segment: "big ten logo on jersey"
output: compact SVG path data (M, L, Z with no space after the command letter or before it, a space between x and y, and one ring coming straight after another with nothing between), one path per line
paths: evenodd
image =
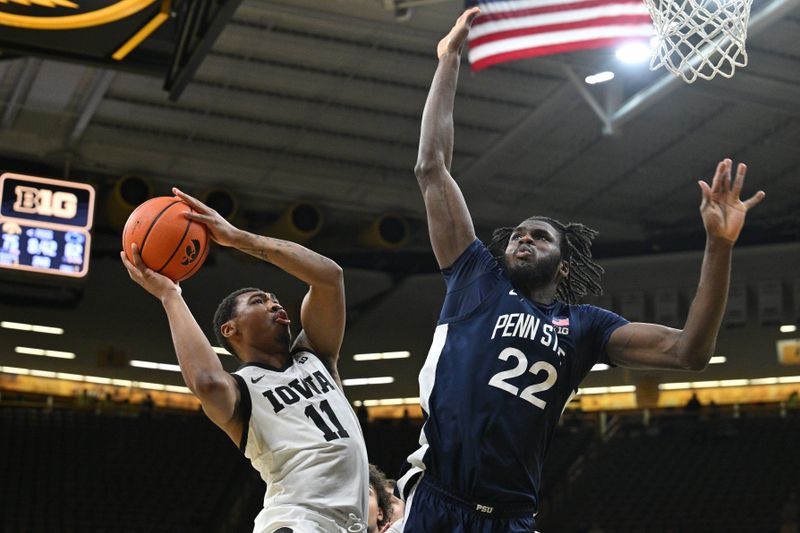
M570 327L569 317L554 317L552 320L552 324L555 328L558 335L569 335L569 325Z

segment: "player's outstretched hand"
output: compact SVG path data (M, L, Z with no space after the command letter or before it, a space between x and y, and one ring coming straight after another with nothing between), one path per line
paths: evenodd
M180 295L181 291L180 286L167 277L152 270L145 265L141 258L137 245L135 243L131 245L131 256L134 261L129 261L124 251L120 251L120 256L123 263L128 272L131 279L141 286L151 294L160 300L171 293L176 292Z
M197 213L185 213L186 218L196 221L205 225L209 231L211 239L223 246L233 246L239 230L222 217L217 211L211 208L199 200L173 187L172 192L180 198L194 209Z
M743 187L747 166L741 162L738 166L735 180L731 178L732 161L728 158L719 162L710 186L704 181L698 181L702 192L702 201L700 207L701 216L707 233L710 237L721 238L733 244L737 240L743 226L747 212L764 199L765 195L764 191L759 191L745 201L740 200L740 194Z
M440 59L444 56L451 53L459 53L469 33L472 22L480 13L479 7L473 7L464 11L448 34L438 43L437 50L437 55Z

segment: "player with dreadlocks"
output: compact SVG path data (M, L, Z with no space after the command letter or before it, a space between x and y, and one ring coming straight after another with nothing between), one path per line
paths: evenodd
M731 160L720 161L711 185L699 181L702 194L701 214L707 237L699 285L683 330L654 324L632 323L609 311L576 302L586 294L601 294L601 268L592 260L590 246L597 232L578 223L563 224L545 216L530 217L515 227L496 229L488 247L478 240L464 198L450 172L453 146L453 107L462 47L478 8L466 10L437 48L439 62L423 113L418 161L415 171L424 198L433 250L444 276L447 291L428 357L420 373L420 400L426 419L420 438L421 447L409 456L398 485L406 501L405 532L517 533L534 531L542 463L559 416L592 366L600 362L619 366L703 370L712 354L726 303L730 274L732 248L742 228L747 211L763 199L761 190L746 202L739 199L747 167L739 165L735 180L731 180Z

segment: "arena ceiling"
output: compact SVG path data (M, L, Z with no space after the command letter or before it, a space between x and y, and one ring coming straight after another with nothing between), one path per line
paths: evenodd
M0 61L0 156L47 164L79 180L82 172L146 176L160 185L163 194L173 182L191 191L221 185L237 194L246 210L275 210L298 198L319 204L331 222L392 212L414 221L412 249L428 250L423 207L413 173L421 113L435 66L434 46L464 7L461 1L426 2L405 12L394 10L392 0L244 0L223 30L178 101L171 101L158 77L38 57L16 57ZM727 156L750 164L747 193L763 188L769 196L749 220L752 239L793 240L797 238L800 180L800 0L756 0L747 48L751 62L731 79L701 80L689 86L662 71L620 66L610 49L518 61L473 73L463 64L456 108L456 137L453 173L461 184L478 227L483 230L537 213L588 223L601 230L601 249L623 255L630 243L664 246L700 232L698 178L711 175L716 161ZM591 88L582 82L584 76L603 70L615 70L617 79ZM585 96L588 92L603 112L596 113Z
M277 213L295 199L313 202L324 211L326 226L310 246L333 256L346 267L369 266L348 273L348 326L342 375L358 377L389 373L398 377L394 385L359 387L353 398L408 397L417 394L416 380L441 301L442 284L436 276L406 277L402 274L435 270L424 221L424 206L413 174L422 108L436 64L435 45L463 8L460 0L433 3L397 13L389 0L243 0L176 102L164 88L164 77L39 56L0 56L0 134L0 167L21 172L39 167L50 176L97 182L97 176L109 176L99 192L98 220L102 220L104 190L122 175L141 175L156 183L156 194L168 194L170 184L195 193L216 185L236 193L246 213ZM748 45L750 64L731 79L699 81L689 86L662 71L653 73L644 66L622 68L609 49L519 61L473 73L463 64L456 106L456 139L453 172L463 189L482 237L494 226L512 224L536 212L590 224L602 231L596 249L604 256L638 254L652 250L703 250L697 179L710 176L717 160L726 156L750 164L746 193L764 189L768 199L751 214L742 239L747 243L798 241L800 232L800 0L756 0ZM94 233L94 272L79 292L67 294L76 310L46 299L63 296L67 288L39 290L10 281L0 291L2 319L65 327L64 339L42 339L4 330L0 344L0 365L181 384L179 376L156 370L107 367L104 354L122 352L126 358L175 363L163 315L149 296L128 280L118 263L119 234L98 225ZM219 255L216 268L204 268L185 290L196 317L205 325L219 300L245 278L260 279L250 265ZM403 251L367 252L371 263L341 254L358 230L382 213L401 214L411 221L413 241ZM771 337L756 328L725 339L730 349L752 337L764 342L708 373L704 379L762 377L776 371ZM386 349L411 349L412 358L374 367L355 364L348 354ZM12 352L15 345L31 345L78 352L76 361L36 360ZM271 274L266 278L292 306L305 290ZM693 288L696 266L664 268L692 273L663 281L664 286ZM617 72L613 82L589 87L580 80L603 69ZM613 268L607 280L619 287L637 270ZM597 385L619 384L628 377L620 373L591 377ZM775 253L747 268L773 268Z

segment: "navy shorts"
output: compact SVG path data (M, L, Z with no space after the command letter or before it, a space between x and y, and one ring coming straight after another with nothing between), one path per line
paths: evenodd
M404 533L535 533L535 511L532 507L502 506L468 501L443 489L430 480L429 476L423 475L416 488L411 503L411 507L405 520Z

